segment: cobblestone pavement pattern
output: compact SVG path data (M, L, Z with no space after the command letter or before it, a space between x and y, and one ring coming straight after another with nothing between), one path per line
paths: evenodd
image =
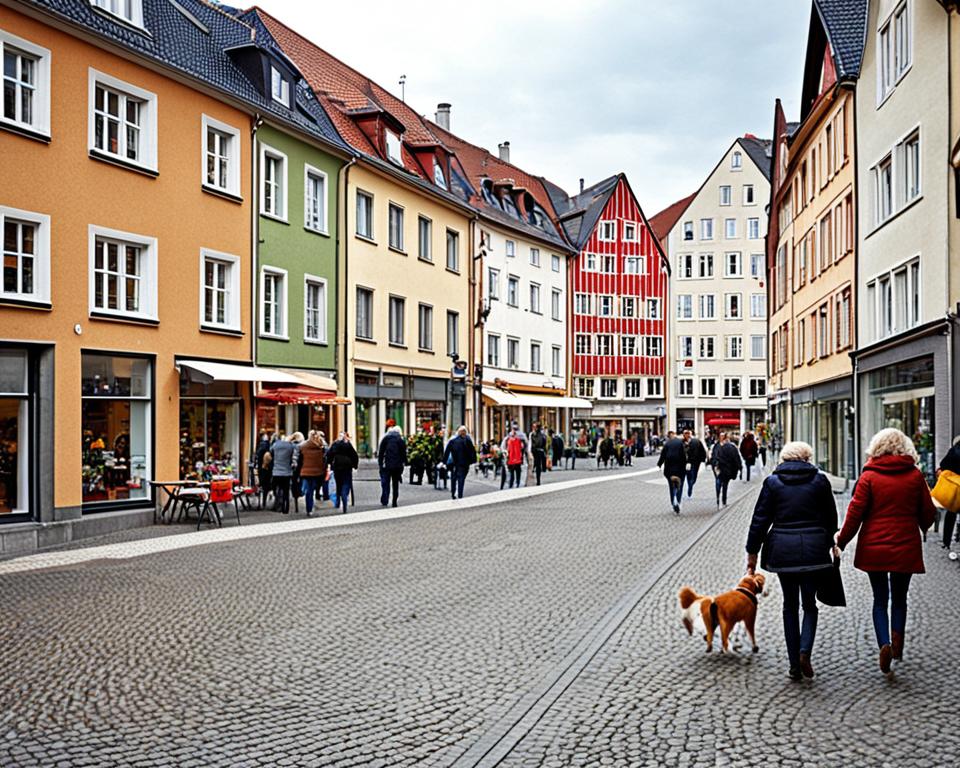
M646 476L502 504L399 520L202 546L132 559L0 576L0 764L23 766L453 765L499 726L541 681L556 677L568 656L624 596L650 577L664 557L716 519L706 482L679 518L666 510L666 490ZM935 738L951 719L947 622L956 626L955 589L959 571L929 544L930 571L914 586L905 667L890 684L874 668L864 579L847 571L852 608L823 611L815 661L820 675L810 684L787 684L779 641L779 596L763 600L757 656L708 657L679 625L674 592L686 580L707 591L728 588L740 573L746 510L735 507L654 586L504 762L509 765L630 764L693 765L742 764L745 759L783 765L823 764L822 759L852 765L945 765L944 759L922 762L944 752Z

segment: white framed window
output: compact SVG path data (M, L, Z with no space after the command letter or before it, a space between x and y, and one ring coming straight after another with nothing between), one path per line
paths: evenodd
M488 298L491 301L499 300L500 296L499 285L500 274L499 270L492 267L488 268L488 288L487 292Z
M616 398L618 395L618 380L614 378L600 378L600 398Z
M576 393L578 397L589 398L593 398L595 381L593 378L576 378L574 381Z
M899 4L891 15L882 22L877 35L878 104L885 100L894 87L910 68L912 61L912 27L909 1Z
M766 379L759 377L751 377L749 381L749 397L754 398L766 398Z
M626 256L624 262L624 274L640 275L646 273L645 265L647 260L642 256Z
M139 27L143 27L142 0L91 0L93 5L129 23Z
M581 355L586 355L591 354L592 345L591 342L591 336L588 334L575 334L575 353Z
M593 315L593 303L591 294L577 293L574 300L575 307L574 308L576 313L583 315Z
M874 167L873 172L875 195L875 223L879 224L887 220L893 214L893 169L892 156L888 155Z
M680 336L678 339L678 353L679 351L678 359L691 359L693 356L693 336Z
M497 334L488 334L487 339L487 365L497 368L500 366L500 336Z
M754 184L745 184L743 187L743 201L744 205L756 205Z
M551 267L552 271L557 273L561 272L561 260L559 256L555 254L551 254Z
M433 351L433 306L421 302L418 306L418 349L421 351Z
M534 373L542 373L541 348L541 344L538 342L530 342L530 371Z
M287 271L276 267L266 267L261 268L260 283L260 335L264 337L282 339L288 339L288 316Z
M536 314L541 314L541 287L539 284L531 282L529 286L529 311Z
M633 357L637 355L637 336L620 336L620 356Z
M731 185L721 185L719 188L719 206L730 206L732 202Z
M698 270L697 274L699 278L712 278L714 275L714 259L713 254L699 254L698 259Z
M699 359L704 360L711 360L716 358L716 336L701 336L699 339Z
M648 319L655 320L662 319L662 300L659 298L647 298L646 303L646 315Z
M272 99L290 107L290 85L287 79L283 75L281 71L275 67L271 66L271 93Z
M158 262L156 238L148 237L91 225L88 229L90 258L89 279L89 309L91 316L107 315L157 321L157 266Z
M693 377L680 377L678 380L678 396L683 397L693 397L694 383Z
M507 297L506 301L509 306L515 307L519 307L519 278L510 274L507 281Z
M750 276L755 279L762 279L765 273L764 266L764 254L760 253L753 253L750 257Z
M716 377L700 377L700 397L717 397L716 382Z
M766 358L766 335L751 335L750 338L751 347L750 356L752 360L761 360Z
M516 246L515 241L509 240L505 240L505 256L508 258L514 258L516 254Z
M0 283L0 300L46 303L50 302L51 257L50 252L50 217L47 215L0 206L0 245L2 249L2 279Z
M288 168L287 155L265 144L261 144L260 158L261 176L260 214L283 221L287 221L287 176Z
M529 260L531 265L538 267L540 266L540 253L539 248L530 247Z
M153 93L91 68L88 72L89 102L88 149L93 156L135 166L155 173L157 169L157 96Z
M756 217L752 217L747 219L748 229L748 239L755 240L760 238L760 220Z
M357 189L356 196L356 234L360 237L372 240L374 239L374 198L372 194Z
M737 235L737 228L736 226L737 222L736 218L727 218L724 220L725 230L725 239L736 239Z
M446 268L451 271L455 272L459 272L459 232L448 228L446 231Z
M742 254L739 252L729 252L725 254L724 267L724 276L728 278L738 278L743 276L742 267Z
M459 313L452 310L447 310L446 315L447 339L447 356L459 355L460 348L459 343Z
M738 170L742 169L742 153L739 151L735 151L731 157L731 170Z
M304 224L306 229L323 234L328 234L328 177L326 173L309 165L304 165L305 201Z
M241 193L240 186L240 134L239 129L202 114L202 176L201 183L203 187L216 191L239 197Z
M388 206L388 243L390 248L399 251L404 251L404 209L395 203L389 201Z
M700 240L713 240L713 228L714 222L712 218L705 218L700 220L700 229L701 231Z
M617 232L616 221L607 220L603 221L600 221L598 231L600 241L615 241Z
M441 188L445 190L448 188L443 169L437 159L434 157L433 164L434 183Z
M628 318L633 318L637 317L637 305L638 297L634 296L621 296L621 317Z
M388 336L390 344L396 346L405 346L405 298L396 296L390 294L388 308Z
M694 277L693 260L693 254L679 254L677 264L677 279L690 279Z
M520 342L519 338L507 337L507 367L511 369L519 369L520 365L519 356Z
M356 336L362 339L369 340L373 340L373 302L374 294L373 290L363 287L357 287L356 292Z
M712 320L716 319L716 296L713 294L702 294L699 298L699 319L704 320Z
M677 318L680 320L693 320L693 296L689 294L681 294L677 296L678 303L677 308ZM701 297L701 317L702 315L702 301L703 297Z
M904 204L910 203L921 195L921 168L920 135L918 130L902 142L900 153L903 163L902 183L903 187L901 193Z
M240 299L240 260L237 256L201 248L200 257L200 327L221 330L239 331L241 326Z
M422 215L418 215L418 258L424 261L432 262L432 220Z
M327 344L327 280L307 273L304 277L304 341L308 343Z
M643 339L643 355L647 357L661 357L663 353L663 339L658 336L645 336Z
M609 334L597 334L596 339L596 354L600 356L610 356L614 355L614 346L613 335Z
M601 257L601 272L609 274L616 274L616 265L617 257L613 254L603 254Z
M767 297L765 293L755 293L750 295L750 315L751 319L766 319L767 314L766 310L767 306Z
M614 315L614 296L610 295L599 295L597 298L597 315L601 317L610 317Z
M642 379L624 379L624 397L627 399L640 399L642 396Z
M683 241L694 241L694 223L691 221L686 221L683 225Z
M739 377L724 377L723 383L724 387L723 398L740 398L742 395L742 379Z
M646 378L646 396L649 398L663 398L663 380L659 378Z
M385 139L387 159L398 165L402 165L402 143L399 135L388 129L385 132Z
M725 358L729 360L739 360L743 359L743 340L742 336L727 336L725 339Z
M584 254L584 262L583 271L597 271L597 254L588 252Z
M740 293L729 293L725 295L725 319L732 320L738 320L743 318L741 295Z
M51 52L45 48L0 29L0 60L2 64L3 104L0 114L0 124L5 124L50 137L50 111L51 89L50 84Z
M562 321L562 292L558 289L552 289L551 294L551 316L554 321Z
M636 231L637 232L636 224L631 222L624 222L624 229L623 240L626 242L635 242L637 239Z
M558 377L563 375L562 366L562 351L560 346L553 345L551 351L551 372L552 376Z

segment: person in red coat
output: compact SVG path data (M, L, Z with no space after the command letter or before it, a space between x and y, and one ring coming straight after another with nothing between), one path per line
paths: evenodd
M892 659L902 659L907 609L907 594L912 575L924 572L921 531L926 531L934 522L935 510L927 484L917 465L919 458L911 440L901 430L889 428L880 431L872 438L867 451L868 460L857 483L841 530L837 535L837 545L842 549L859 533L854 566L868 574L873 592L873 621L878 644L880 669L886 674L890 672Z

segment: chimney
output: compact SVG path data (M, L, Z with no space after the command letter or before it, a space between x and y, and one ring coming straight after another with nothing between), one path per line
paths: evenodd
M498 145L499 151L499 158L501 161L509 163L510 161L510 141L505 141Z
M442 129L449 131L450 129L450 123L451 103L439 103L437 106L437 110L435 116L435 121Z
M583 192L585 187L584 182L584 178L581 177L579 180L579 190L582 195Z

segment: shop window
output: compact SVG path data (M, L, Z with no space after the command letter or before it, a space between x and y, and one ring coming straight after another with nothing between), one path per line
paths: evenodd
M140 500L146 500L150 494L149 485L152 463L152 363L146 358L110 356L99 354L83 354L81 362L82 388L81 420L82 432L82 500L84 504Z
M180 396L179 469L181 479L209 480L212 475L227 475L240 478L241 399L236 382L215 382L202 385L181 377ZM271 418L259 419L259 414L268 410L260 406L258 410L258 424L261 430L271 427L276 430L276 409L270 408Z
M14 515L22 515L30 513L29 478L31 447L30 412L28 370L29 359L26 350L0 349L0 519Z

